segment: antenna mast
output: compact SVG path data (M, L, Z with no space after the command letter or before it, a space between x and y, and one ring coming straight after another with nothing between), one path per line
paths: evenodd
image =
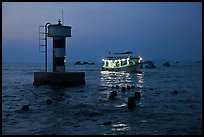
M64 21L63 12L63 8L62 10L62 23L64 26Z

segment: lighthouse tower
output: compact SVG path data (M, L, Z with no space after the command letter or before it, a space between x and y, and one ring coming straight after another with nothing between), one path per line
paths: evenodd
M54 25L49 25L48 28L48 37L53 37L53 72L65 72L66 64L66 37L71 37L71 27L69 26L62 26L61 22L59 19L58 24Z
M42 27L45 27L45 32L42 34L45 34L45 39L44 37L45 43L43 46L44 46L46 50L44 51L45 55L45 67L46 72L34 72L34 80L33 85L37 86L42 85L55 85L70 86L85 85L85 72L66 72L66 39L67 37L71 37L71 26L64 26L62 25L60 20L59 19L58 24L55 24L48 23L44 26ZM52 62L53 60L52 72L48 72L47 69L47 37L52 37L53 41L53 53ZM48 33L47 31L48 29Z

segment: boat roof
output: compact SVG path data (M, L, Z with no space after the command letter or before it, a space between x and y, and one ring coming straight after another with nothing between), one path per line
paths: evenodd
M129 55L125 54L116 54L114 55L110 55L105 57L105 59L110 60L124 59L128 58L129 57L136 58L140 58L138 56L134 56L131 54L132 55L128 54Z
M125 59L129 57L134 58L138 58L139 60L140 56L139 56L133 52L131 51L126 51L124 52L118 52L107 55L104 59L111 60Z
M120 55L129 54L133 54L133 52L129 51L125 52L115 53L112 54L116 55Z

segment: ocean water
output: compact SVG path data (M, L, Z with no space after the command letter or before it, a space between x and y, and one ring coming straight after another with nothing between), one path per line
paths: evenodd
M182 62L176 63L170 62L171 67L163 67L161 63L156 63L156 69L142 69L142 74L119 72L115 72L101 71L101 64L91 65L79 65L67 64L67 71L85 71L86 79L86 85L75 87L52 87L45 85L37 87L32 85L34 77L33 72L44 71L44 64L2 64L2 135L15 134L22 135L24 134L53 135L167 135L202 135L202 64L193 62ZM133 96L135 91L141 91L141 99L135 100L136 104L135 108L130 111L127 107L128 97ZM118 92L116 99L111 101L109 98L110 92L114 90ZM136 87L126 91L121 91L121 87L129 85ZM30 105L30 111L22 111L21 107L26 104ZM53 103L48 105L45 100L52 97ZM102 125L106 121L111 121L111 125ZM177 95L172 94L173 90L179 91ZM116 84L120 86L120 89L115 88Z

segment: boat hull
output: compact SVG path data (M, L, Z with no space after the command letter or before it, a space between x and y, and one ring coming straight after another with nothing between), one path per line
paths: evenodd
M136 65L131 65L123 67L116 68L102 67L102 70L111 71L120 71L133 72L142 72L140 70L141 64L134 64Z

